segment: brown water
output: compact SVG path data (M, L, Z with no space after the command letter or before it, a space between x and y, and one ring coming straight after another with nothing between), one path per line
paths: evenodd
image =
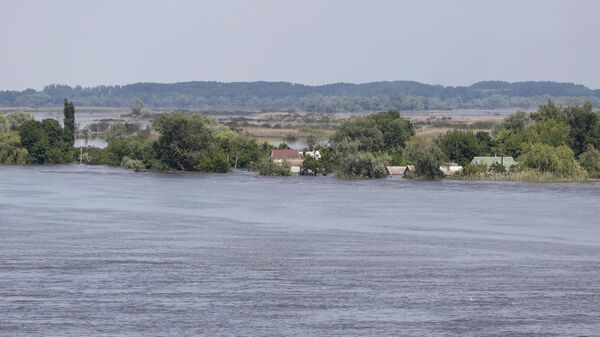
M69 165L41 167L0 167L0 336L555 336L600 335L600 184L558 184L538 185L505 183L413 182L397 179L352 181L323 177L262 178L246 172L226 175L135 173L117 168Z

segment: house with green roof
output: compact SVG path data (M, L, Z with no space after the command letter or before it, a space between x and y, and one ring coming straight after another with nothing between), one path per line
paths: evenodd
M507 171L513 166L519 165L511 156L497 157L499 156L483 156L481 157L474 157L470 164L477 165L485 165L489 168L494 164L499 164L504 166Z

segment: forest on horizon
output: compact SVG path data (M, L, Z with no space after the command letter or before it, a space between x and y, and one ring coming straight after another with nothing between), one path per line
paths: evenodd
M330 113L343 112L370 112L394 109L407 111L424 110L536 108L550 99L562 105L574 105L589 102L595 107L600 107L600 89L591 89L583 85L545 81L511 82L495 81L482 81L469 86L448 86L425 84L412 81L396 81L374 82L360 84L340 83L313 86L286 82L235 82L231 83L200 81L172 83L138 83L125 85L84 87L54 84L46 86L41 90L28 89L21 91L0 91L0 106L27 107L60 106L66 97L79 106L100 107L126 107L141 101L146 107L187 109L201 111L277 111Z

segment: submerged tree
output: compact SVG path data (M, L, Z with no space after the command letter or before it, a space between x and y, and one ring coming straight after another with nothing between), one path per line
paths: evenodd
M347 154L341 158L336 174L340 177L347 178L383 178L389 176L386 167L387 158L377 157L369 152L359 152L357 153L353 153Z
M154 124L156 130L160 133L160 137L154 144L154 150L158 159L164 163L170 168L181 170L192 170L214 172L228 172L230 167L228 160L223 150L217 143L213 135L213 129L215 122L201 115L186 115L180 113L171 115L161 115Z
M600 178L600 150L596 149L593 145L588 145L586 149L583 153L579 155L578 159L582 166L588 173L591 178Z
M64 132L65 138L73 147L75 138L75 109L73 103L65 99L64 102L64 107L63 111L64 115Z
M28 152L25 148L21 146L21 140L19 134L16 132L12 131L10 132L0 132L0 164L15 164L20 165L25 164L27 160Z
M290 163L284 160L282 163L275 163L270 157L264 157L259 160L253 165L253 169L259 173L259 175L266 176L288 176L292 175L291 170Z
M21 140L22 146L26 148L29 154L28 162L38 164L54 164L71 162L74 158L71 143L65 139L65 134L58 121L51 119L45 119L40 122L39 121L31 120L23 124L19 129L19 133Z
M428 179L439 179L444 177L444 173L439 169L443 162L444 157L443 153L436 144L428 144L421 138L414 136L407 143L404 153L405 160L410 163L413 163L415 167L415 171L410 174L409 177L414 177Z
M476 156L487 155L487 144L483 144L472 131L452 130L441 136L436 141L436 143L444 153L447 158L454 161L460 165L467 165Z

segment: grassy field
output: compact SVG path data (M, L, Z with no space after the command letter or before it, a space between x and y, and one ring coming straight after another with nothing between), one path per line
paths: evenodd
M314 135L318 138L328 138L334 133L334 129L329 129L315 128L304 126L299 127L279 128L267 128L258 126L260 127L242 127L242 130L246 133L255 137L267 138L271 138L280 137L287 135L293 135L299 138L304 138L310 135Z
M327 142L334 133L337 125L354 116L365 115L360 113L350 114L323 114L276 112L265 112L261 113L221 116L219 120L241 130L254 138L278 142L293 138L303 143L309 135L314 135L320 143ZM466 129L474 131L489 131L508 115L508 111L496 112L448 111L436 112L401 112L402 116L408 119L415 125L417 134L430 141L452 129ZM137 117L130 116L130 108L110 108L76 107L76 121L79 128L102 121L114 122L123 121L140 124L143 128L152 123L151 118ZM17 107L0 107L0 113L7 113L15 111L25 111L31 113L36 119L51 118L62 120L62 107L39 107L35 108ZM169 112L169 109L155 109L156 113Z

